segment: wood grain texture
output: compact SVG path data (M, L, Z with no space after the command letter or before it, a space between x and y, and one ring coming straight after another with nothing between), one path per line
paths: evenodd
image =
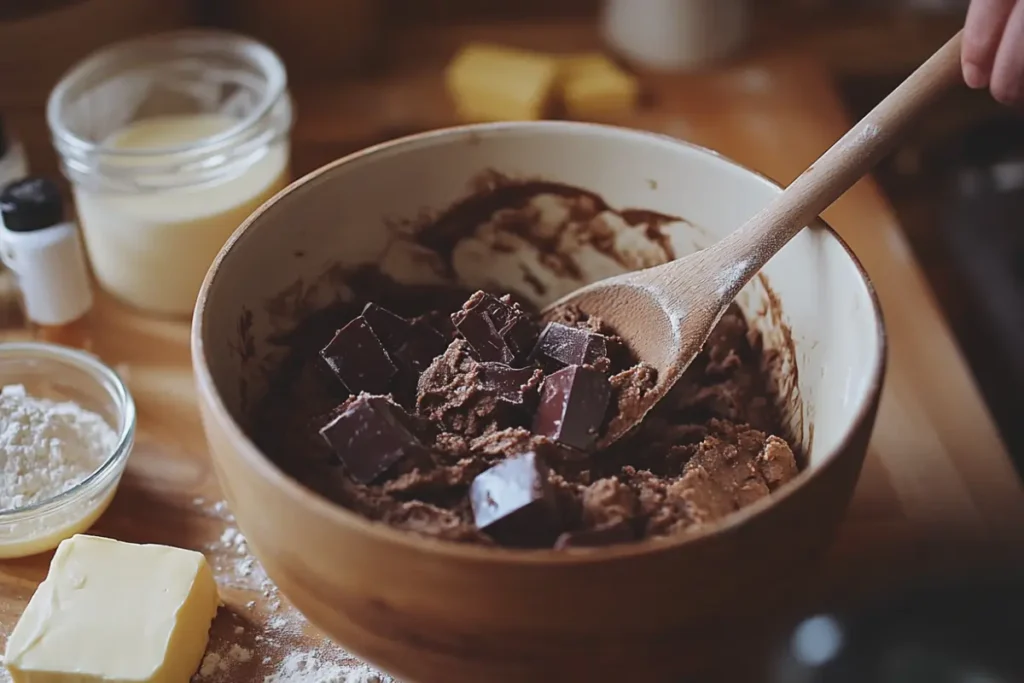
M216 23L236 31L250 35L268 44L281 56L292 80L307 80L364 71L379 46L386 7L378 0L300 0L284 3L274 0L219 0L214 6L217 12Z
M857 253L877 286L889 328L889 371L874 434L854 498L830 553L792 601L795 609L815 608L877 595L911 581L1024 564L1024 495L974 384L888 206L873 180L860 181L824 214ZM199 422L189 365L188 324L146 320L104 300L95 313L97 352L111 364L126 363L139 411L139 442L119 494L96 531L128 540L145 540L201 548L223 530L224 521L208 516L191 503L197 497L220 500ZM793 49L763 51L742 62L700 75L644 77L652 103L627 123L679 137L716 149L784 183L792 180L847 129L849 122L822 67ZM437 70L464 32L412 33L401 40L411 58L396 58L396 68L373 81L344 87L324 85L296 90L299 118L295 134L295 168L302 173L353 148L395 133L451 124L453 118ZM46 568L48 557L0 563L0 647ZM491 37L515 44L553 44L569 50L596 45L596 35L582 26L484 28ZM721 680L736 680L738 644L710 638L706 647L720 654ZM752 648L765 644L765 633L749 635Z
M866 10L846 6L811 9L804 0L781 0L776 3L756 2L755 44L813 56L837 74L901 76L913 69L963 24L961 17L919 12ZM543 49L563 50L597 46L596 34L582 21L565 17L592 16L597 10L598 0L567 0L563 3L533 0L522 7L517 3L469 0L395 0L388 6L381 61L399 66L404 74L417 54L436 57L439 49L454 51L457 45L470 38L506 37L512 35L524 44ZM44 103L52 83L30 70L26 72L31 78L7 80L0 96L0 106L8 123L25 143L35 171L56 177L60 175L45 121ZM211 1L183 5L194 9L184 16L198 15L198 20L231 28L231 22L226 16L232 0ZM326 163L360 142L355 139L324 141L316 148L310 148L307 159L316 159L310 168ZM52 81L80 56L62 44ZM530 22L527 30L485 22L497 18ZM169 24L156 23L146 31L164 30L183 21L174 10ZM393 72L374 73L368 88L373 90ZM407 29L422 25L445 26L444 30ZM0 40L0 60L4 60L9 45ZM83 40L111 40L90 32ZM122 3L127 0L91 0L98 4ZM124 22L115 22L109 30L124 30ZM309 82L302 89L322 89L321 85ZM355 94L368 89L356 84L350 84ZM128 3L144 10L149 1ZM295 81L305 80L298 74L291 74ZM74 0L81 4L90 0Z
M197 18L195 0L78 0L34 7L32 13L24 12L11 17L0 14L0 73L4 74L4 86L0 91L0 107L43 106L50 91L65 71L95 50L112 42L147 34L186 27Z

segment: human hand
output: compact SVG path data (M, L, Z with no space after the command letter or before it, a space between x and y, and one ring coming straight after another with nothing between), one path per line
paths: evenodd
M1005 104L1019 107L1024 106L1024 0L971 0L964 31L962 58L964 78L968 86L978 89L988 88L996 100Z

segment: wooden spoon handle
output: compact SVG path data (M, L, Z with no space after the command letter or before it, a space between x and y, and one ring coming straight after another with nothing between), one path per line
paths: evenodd
M740 228L712 248L732 264L742 263L730 271L727 283L720 281L719 293L727 300L731 300L765 263L805 226L809 224L862 177L885 155L908 128L926 114L928 110L943 94L962 81L960 59L962 33L958 33L942 47L805 171L777 198Z

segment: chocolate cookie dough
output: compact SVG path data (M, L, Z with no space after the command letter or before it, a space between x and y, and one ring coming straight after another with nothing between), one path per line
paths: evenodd
M597 439L613 421L629 419L655 380L655 371L636 360L611 329L571 308L561 311L558 321L545 324L509 296L441 290L416 292L378 281L353 287L361 301L315 315L285 342L293 349L253 417L257 442L281 467L313 489L359 514L404 530L453 541L521 547L586 548L681 533L716 520L769 494L798 474L797 457L783 436L759 339L735 307L726 314L696 362L634 434L605 450L594 450Z

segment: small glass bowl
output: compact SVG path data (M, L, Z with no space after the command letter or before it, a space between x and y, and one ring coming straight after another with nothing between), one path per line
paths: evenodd
M27 556L51 550L63 540L88 529L108 507L115 493L134 443L136 420L135 404L127 388L114 371L93 356L70 348L44 343L0 343L0 385L22 384L30 395L58 401L72 401L102 416L119 434L117 445L101 465L89 476L71 488L52 498L20 508L0 512L0 559Z

